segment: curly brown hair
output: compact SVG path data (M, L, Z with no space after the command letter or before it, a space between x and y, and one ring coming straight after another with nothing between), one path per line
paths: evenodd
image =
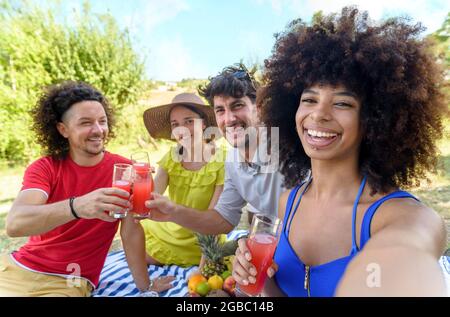
M441 89L443 82L443 75L429 49L429 42L418 35L424 30L420 24L411 25L406 18L393 18L377 24L370 21L367 12L360 12L354 7L344 7L339 15L318 16L310 26L297 19L289 24L285 32L277 34L272 56L265 61L264 87L258 97L258 105L262 111L262 120L269 126L280 128L280 157L281 171L285 178L286 186L291 187L300 184L307 176L312 164L302 146L296 130L295 117L302 91L315 84L342 85L356 93L361 101L360 123L364 131L360 148L359 165L361 174L366 175L373 192L386 192L394 188L417 186L426 176L427 171L435 171L437 160L437 148L435 142L442 137L444 113L448 111Z
M106 97L94 87L84 82L64 81L64 82L47 87L37 102L35 107L32 111L33 121L34 121L33 128L37 136L37 142L43 147L45 154L60 159L65 157L69 151L69 141L61 135L57 129L57 123L61 121L64 114L73 104L84 101L97 101L103 105L107 118L110 138L114 136L112 129L114 124L114 120L113 111Z
M230 96L236 98L242 98L246 96L253 102L255 102L257 97L257 89L259 88L259 84L254 77L255 69L250 72L243 63L237 63L233 65L225 67L218 75L209 78L208 82L204 85L200 85L198 88L199 95L207 99L208 103L213 106L213 100L215 96Z

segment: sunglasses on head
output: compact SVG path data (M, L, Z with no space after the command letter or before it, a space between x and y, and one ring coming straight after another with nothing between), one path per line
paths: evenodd
M237 71L236 70L233 74L232 72L232 76L238 79L250 79L251 81L250 75L247 71L241 70Z
M253 89L256 91L255 79L253 77L248 71L244 69L245 70L238 70L230 74L236 79L249 81Z

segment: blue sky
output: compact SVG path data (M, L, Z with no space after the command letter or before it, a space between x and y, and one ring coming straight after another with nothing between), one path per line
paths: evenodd
M242 60L246 63L261 62L270 55L274 40L274 33L282 31L290 20L300 17L306 21L310 20L314 12L322 10L326 13L339 11L345 5L356 4L361 9L368 10L371 17L375 19L391 16L407 14L416 21L420 21L428 28L427 33L432 32L439 28L450 9L450 2L445 0L378 0L374 1L346 0L127 0L91 0L92 10L97 13L108 12L114 16L122 28L128 28L135 47L146 60L146 73L148 78L162 80L180 80L184 78L206 78L219 72L223 67ZM83 0L62 0L63 5L80 10Z

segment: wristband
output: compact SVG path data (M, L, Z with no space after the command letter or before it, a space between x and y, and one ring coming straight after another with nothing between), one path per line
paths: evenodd
M74 202L75 197L70 197L69 202L70 209L73 216L77 219L81 219L78 215L74 209L73 204L73 200Z

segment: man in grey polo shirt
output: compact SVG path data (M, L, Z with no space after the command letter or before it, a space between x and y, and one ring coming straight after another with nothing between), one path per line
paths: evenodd
M225 164L225 182L224 189L214 210L221 214L227 221L236 226L240 220L242 207L247 204L247 211L251 213L260 213L268 215L277 215L278 203L279 197L283 190L283 178L277 170L278 165L268 159L273 158L267 155L267 149L266 134L263 129L258 136L259 144L254 153L250 162L243 157L243 151L238 147L234 147L228 152Z
M283 177L278 171L277 158L274 154L277 144L273 138L268 151L267 133L266 128L261 127L258 117L256 102L256 95L257 83L242 63L234 66L224 68L221 73L211 79L207 85L199 89L199 93L213 106L218 127L233 148L228 152L225 167L225 180L224 189L214 209L206 211L200 211L173 203L166 197L153 193L153 199L146 202L147 207L153 209L149 218L156 221L170 221L197 232L205 234L213 234L228 233L239 223L243 208L248 202L248 212L253 213L261 213L269 215L277 215L278 201L283 190Z

